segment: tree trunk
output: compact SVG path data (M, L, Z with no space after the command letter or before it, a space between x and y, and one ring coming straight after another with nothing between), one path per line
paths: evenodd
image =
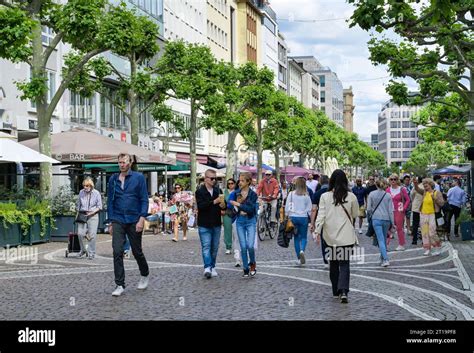
M228 141L226 147L226 157L227 161L226 176L226 180L227 180L233 177L236 181L238 177L237 165L238 165L237 159L237 155L238 151L236 151L235 141L238 134L238 132L234 130L230 130L232 131L228 131Z
M471 189L471 195L474 190L474 160L471 160L471 171L470 175ZM469 94L474 98L474 73L472 70L470 73L470 90ZM471 104L469 104L469 117L468 119L470 124L474 124L474 106ZM474 146L474 127L470 126L470 146ZM474 197L471 196L471 201L470 199L471 205L471 217L474 217Z
M129 118L130 122L131 142L134 145L138 145L139 139L138 131L139 129L138 102L137 95L133 88L128 89L128 96L130 107L130 113ZM130 68L131 72L130 76L132 81L136 77L137 71L137 64L136 59L134 54L129 58L130 62Z
M262 164L263 143L262 132L262 120L258 115L257 120L257 183L259 183L262 178L262 172L261 174Z
M191 190L194 194L196 190L196 177L197 179L196 171L197 167L196 160L196 147L197 125L197 117L198 109L196 109L195 102L192 98L191 101L191 109L190 130L190 134L189 138L190 144L190 158L191 180Z
M51 144L50 127L52 114L47 114L48 88L46 88L45 93L42 95L35 98L38 126L39 148L39 152L48 156L51 156ZM33 30L33 34L32 47L33 51L32 56L32 78L44 78L46 73L42 60L43 49L41 35L41 24L39 20L37 20L37 24ZM40 193L43 198L48 198L51 196L52 184L52 167L51 163L40 163Z

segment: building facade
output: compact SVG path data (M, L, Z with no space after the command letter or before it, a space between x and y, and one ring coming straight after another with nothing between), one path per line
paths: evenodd
M307 73L296 61L289 57L288 62L288 95L296 98L299 102L303 102L303 76Z
M284 35L279 31L278 34L278 89L288 94L288 48Z
M354 109L355 109L354 102L354 96L352 88L352 86L349 87L351 88L345 89L343 91L344 108L343 115L343 119L344 129L349 132L353 132L353 127Z
M371 140L369 144L371 147L373 149L377 151L379 150L379 139L378 141L379 135L377 134L371 134Z
M259 66L262 66L262 59L261 44L262 36L261 34L262 28L261 24L262 20L262 14L258 8L257 0L237 0L237 28L236 33L237 37L236 54L238 64L244 64L248 62L253 62Z
M342 127L344 126L343 111L343 89L342 82L338 79L337 74L328 67L324 67L314 56L292 56L291 58L302 66L305 71L311 73L319 79L320 89L320 103L321 109L329 118Z
M379 150L384 156L388 165L395 164L400 166L408 160L412 151L418 143L418 127L409 119L420 110L421 106L399 106L391 101L387 101L383 106L378 116L378 142Z

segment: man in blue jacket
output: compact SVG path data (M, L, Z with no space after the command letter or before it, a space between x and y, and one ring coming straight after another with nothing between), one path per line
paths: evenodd
M123 261L123 250L126 240L126 236L128 236L133 254L138 264L141 276L137 289L145 290L148 285L149 268L142 250L142 234L145 218L148 212L148 195L146 183L144 176L140 173L131 170L132 158L129 154L121 153L118 157L118 162L120 173L112 176L109 181L108 188L108 218L111 223L109 229L112 236L112 241L114 264L114 269L116 288L111 295L115 296L119 296L123 293L125 286L125 273Z

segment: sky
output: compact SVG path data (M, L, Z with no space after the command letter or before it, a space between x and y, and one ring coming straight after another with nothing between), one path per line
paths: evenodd
M354 130L363 141L370 141L370 135L378 133L377 117L382 105L391 98L385 91L385 86L389 81L388 73L383 66L373 66L369 58L367 43L370 38L370 33L362 30L358 27L349 28L349 23L344 19L349 19L352 14L354 7L342 0L270 0L270 5L277 14L279 29L283 34L290 49L289 56L311 55L316 57L323 66L329 66L337 75L342 82L345 89L352 85L354 96Z

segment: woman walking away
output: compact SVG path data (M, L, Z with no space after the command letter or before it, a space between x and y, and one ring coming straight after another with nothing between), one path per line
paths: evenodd
M102 200L100 192L94 189L94 184L91 178L86 178L83 182L83 189L80 191L77 206L78 212L87 214L87 221L84 223L78 223L78 236L81 250L78 257L81 257L86 254L87 254L89 259L93 260L95 256L96 246L96 238L99 220L98 212L102 209ZM89 245L87 253L85 249L84 238L86 237L86 232L88 234Z
M302 177L297 177L295 183L295 190L290 192L288 196L285 208L285 212L290 218L296 229L296 233L294 236L294 243L298 264L299 265L304 265L306 261L305 256L305 251L307 243L307 238L309 218L312 208L312 202L307 189L306 180Z
M391 185L385 190L391 195L394 206L394 214L395 226L397 231L398 239L399 244L395 250L398 251L404 251L405 247L406 239L405 241L404 224L406 211L410 204L410 199L407 191L405 187L401 187L400 184L399 179L397 174L392 174L389 179Z
M321 196L320 205L316 222L316 231L314 235L315 240L319 243L321 231L324 230L323 237L329 247L325 250L329 253L327 257L330 265L330 278L332 285L333 296L340 298L341 303L348 303L348 297L350 277L350 256L354 245L358 242L353 224L354 220L358 215L359 208L357 197L350 191L347 178L345 174L342 170L338 169L333 172L329 181L329 186L328 191Z
M232 254L233 234L232 219L231 212L227 212L223 217L224 233L224 239L226 250L225 254L228 255ZM227 186L224 192L224 196L226 204L228 203L230 194L235 190L236 182L235 184L235 179L231 178L227 180Z
M436 215L435 217L436 212L440 212L441 207L444 205L444 201L441 191L434 191L435 183L432 178L425 178L422 182L424 190L419 187L418 182L414 180L414 185L417 192L423 195L423 200L420 211L420 224L422 236L423 248L425 249L424 256L433 255L440 255L441 242L437 234Z
M258 198L256 193L250 189L252 178L250 173L242 173L239 177L239 189L233 191L229 197L228 208L236 210L236 226L240 244L243 270L243 277L256 276L256 266L255 249L254 247L256 235L257 209L256 203Z
M372 221L372 223L379 246L382 261L380 266L385 267L390 265L387 253L386 240L386 236L390 227L394 222L393 202L389 194L385 191L386 185L385 179L381 178L376 181L377 190L369 194L368 201L367 211Z

